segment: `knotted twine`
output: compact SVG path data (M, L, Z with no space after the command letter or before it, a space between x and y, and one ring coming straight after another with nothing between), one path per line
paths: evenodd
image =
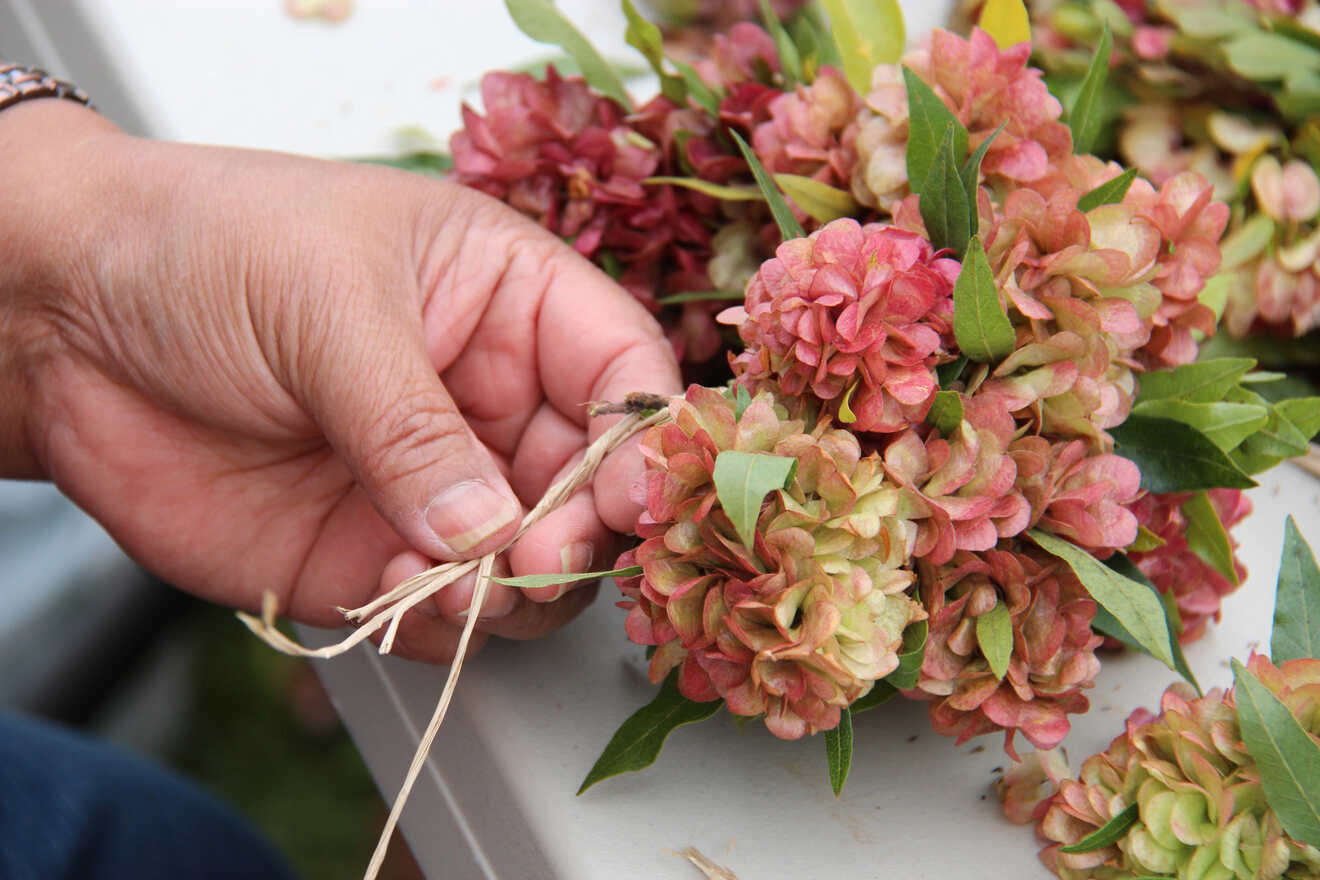
M467 648L487 595L496 558L518 540L534 524L569 500L576 492L590 482L604 458L637 433L669 419L667 408L646 414L624 409L628 414L589 445L579 466L551 486L535 507L524 516L514 536L500 548L476 560L442 563L401 582L398 586L357 609L338 608L348 622L358 624L357 629L341 641L318 649L307 649L279 631L276 626L278 599L272 591L264 593L260 618L239 611L238 616L248 629L277 651L294 656L327 659L346 652L387 626L378 651L383 655L391 652L403 614L475 569L478 577L452 664L436 708L418 746L365 873L364 880L375 880L397 822L446 714L462 668ZM594 407L592 415L619 411L619 407Z

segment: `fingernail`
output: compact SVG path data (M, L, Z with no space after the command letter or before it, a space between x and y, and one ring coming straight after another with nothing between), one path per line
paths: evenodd
M497 491L480 479L461 482L445 490L431 504L426 513L426 522L453 555L465 553L509 525L519 513L519 506L514 500Z
M593 545L589 542L578 542L562 548L560 552L561 566L561 573L581 573L589 571L594 555Z

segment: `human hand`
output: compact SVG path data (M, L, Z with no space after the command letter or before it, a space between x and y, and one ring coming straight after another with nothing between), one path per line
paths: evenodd
M354 607L436 559L472 558L507 542L521 515L608 424L588 419L582 403L641 390L672 393L681 387L671 350L651 318L617 286L539 227L479 193L393 171L264 153L150 142L127 137L85 108L54 100L25 103L0 113L0 142L8 159L0 174L0 278L7 419L0 454L11 475L46 476L101 522L130 554L167 581L218 602L254 611L265 589L275 591L283 614L320 626L343 623L334 606ZM638 508L626 496L642 464L633 447L607 458L594 485L528 531L503 560L514 574L608 568L612 530L630 530ZM558 602L494 585L479 629L511 637L535 636L567 620L590 600L592 589L576 590ZM401 653L434 661L449 661L473 583L469 578L405 617L396 642Z

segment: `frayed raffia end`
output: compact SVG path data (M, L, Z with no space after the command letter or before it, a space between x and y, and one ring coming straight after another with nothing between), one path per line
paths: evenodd
M694 847L688 847L683 850L673 854L687 860L699 870L709 880L738 880L737 876L729 869L719 865L710 860Z
M635 434L669 419L668 409L645 414L631 412L591 443L577 468L550 487L537 505L524 517L514 537L500 549L477 560L443 563L409 579L358 609L339 609L348 622L359 624L356 630L340 642L318 649L306 649L277 629L278 600L272 592L264 593L261 617L239 612L237 617L257 636L277 651L295 656L324 659L343 654L385 627L379 650L382 655L391 651L403 614L468 573L477 569L477 581L453 662L436 709L420 741L363 879L375 880L396 824L446 713L462 668L465 654L490 585L495 558L519 539L532 525L562 505L591 480L603 459Z

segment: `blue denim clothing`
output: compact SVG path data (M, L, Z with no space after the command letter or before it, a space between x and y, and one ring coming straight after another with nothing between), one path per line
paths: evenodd
M295 874L270 847L234 813L196 787L146 761L42 722L0 713L0 880L294 880Z

